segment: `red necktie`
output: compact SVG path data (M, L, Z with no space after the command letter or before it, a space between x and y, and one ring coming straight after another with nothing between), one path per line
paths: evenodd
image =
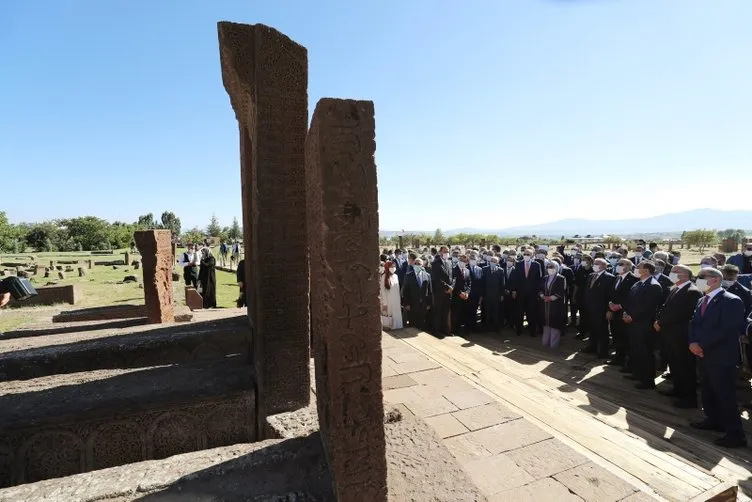
M701 316L704 316L708 306L710 300L710 296L708 296L706 295L700 309Z

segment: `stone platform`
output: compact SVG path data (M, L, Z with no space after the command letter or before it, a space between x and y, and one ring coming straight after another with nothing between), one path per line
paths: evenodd
M144 367L204 360L217 359L229 354L240 354L247 357L249 329L246 316L238 316L233 318L154 328L153 326L129 326L111 329L112 324L62 327L27 331L26 339L15 338L23 332L11 333L11 340L0 340L0 380L21 380L50 375L103 369Z

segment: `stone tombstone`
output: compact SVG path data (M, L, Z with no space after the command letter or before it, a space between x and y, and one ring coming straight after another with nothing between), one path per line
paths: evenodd
M92 269L94 266L94 260L90 259L89 259L87 264L89 269Z
M171 279L172 270L171 251L171 232L167 230L144 230L134 232L134 238L138 249L142 256L144 292L148 320L152 323L174 322L173 290Z
M306 167L311 275L311 316L317 402L320 430L338 501L387 501L387 473L383 417L381 329L378 274L379 252L377 183L375 160L375 123L373 102L367 101L343 100L324 98L316 105L306 143Z
M87 272L85 268L83 267L78 267L78 271L79 277L83 277L87 275Z
M50 268L54 269L55 267L56 269L56 264L54 260L50 260Z
M130 254L127 250L124 254L124 264L127 265L130 263Z
M58 271L58 278L62 280L63 279L65 279L65 273L62 271Z
M257 397L257 428L263 432L266 417L276 413L295 410L308 405L310 398L309 350L310 330L304 151L308 120L307 95L308 73L307 50L283 34L267 26L219 22L218 32L222 78L239 126L243 223L248 310L251 327L254 375Z

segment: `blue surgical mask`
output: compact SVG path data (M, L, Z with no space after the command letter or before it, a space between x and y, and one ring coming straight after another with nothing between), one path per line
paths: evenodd
M421 271L422 267L419 265L413 265L413 270L414 268L415 273L419 273Z

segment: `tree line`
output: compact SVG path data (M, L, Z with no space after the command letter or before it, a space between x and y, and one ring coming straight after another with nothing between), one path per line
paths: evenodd
M4 211L0 211L0 253L22 253L28 250L36 252L60 252L106 250L127 248L134 244L133 235L136 230L153 229L167 229L171 231L174 239L184 242L201 242L207 237L216 237L228 241L239 240L242 236L242 230L236 217L230 226L221 226L214 214L205 229L195 227L183 232L180 219L172 211L164 211L157 220L151 212L141 216L134 222L130 223L117 221L112 222L93 216L87 216L50 220L38 223L11 223Z

